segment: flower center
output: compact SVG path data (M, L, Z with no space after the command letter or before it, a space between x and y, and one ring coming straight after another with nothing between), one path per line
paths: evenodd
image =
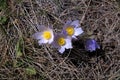
M66 44L64 37L63 39L62 37L58 39L58 44L61 46L65 45L65 42Z
M43 38L47 40L49 40L52 36L50 31L44 31L43 34Z
M74 28L71 26L70 26L66 28L66 31L69 36L72 36L74 33Z

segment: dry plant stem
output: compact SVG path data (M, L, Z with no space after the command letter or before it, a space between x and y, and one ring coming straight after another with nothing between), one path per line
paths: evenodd
M88 9L91 2L91 0L89 2L87 6L84 1L84 0L81 1L86 5L86 9L80 21L80 24L84 22L83 21L87 12Z
M119 55L120 49L120 27L119 29L120 21L120 13L119 9L117 2L114 1L116 0L21 0L23 1L19 0L18 1L14 0L10 1L9 8L11 12L7 23L0 25L6 31L5 38L3 33L1 31L0 36L1 36L0 41L0 74L0 78L1 80L5 79L18 80L16 79L27 80L34 80L38 79L43 80L116 80L120 78L119 74L120 72L120 53ZM81 26L85 33L89 31L93 33L95 39L100 43L102 51L101 49L99 52L99 50L95 52L95 55L90 55L93 54L85 51L81 41L81 40L85 41L83 37L79 37L79 39L74 41L77 44L73 44L73 49L64 51L66 52L64 53L66 54L60 55L58 51L49 45L41 46L38 45L37 41L30 37L37 31L37 26L41 25L53 25L53 28L55 32L60 32L62 28L64 23L68 20L78 20L76 19L80 20L80 24L82 24L82 26ZM17 41L18 43L21 36L22 38L22 43L20 46L21 52L24 54L18 58L16 55L16 47ZM26 73L26 68L30 68L28 67L32 67L36 70L35 73L37 73L33 75ZM4 15L5 17L4 12L7 12L3 10L0 14ZM30 73L34 72L34 70L30 70ZM1 22L1 17L0 20Z

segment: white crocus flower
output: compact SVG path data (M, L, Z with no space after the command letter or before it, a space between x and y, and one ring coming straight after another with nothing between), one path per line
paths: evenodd
M53 42L54 38L53 30L51 28L43 26L44 25L42 25L38 27L39 31L40 32L35 32L37 33L33 34L33 38L38 40L39 45L47 43L51 44Z

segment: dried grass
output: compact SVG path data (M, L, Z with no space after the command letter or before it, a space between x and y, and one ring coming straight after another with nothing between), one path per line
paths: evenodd
M117 4L118 3L113 0L23 0L19 2L18 2L14 0L10 3L10 7L12 10L10 18L8 25L5 26L5 30L7 33L5 37L0 38L0 53L1 51L0 58L0 79L9 79L14 80L12 79L29 80L27 79L34 80L119 80L120 78L120 27L119 29L120 21L120 13L119 8ZM81 35L77 41L73 41L74 45L73 43L74 48L71 50L67 50L64 55L60 55L57 50L52 48L50 45L42 46L38 46L37 42L36 41L32 39L31 35L37 31L36 26L41 24L46 25L51 25L52 23L55 32L60 32L62 28L62 26L66 20L75 20L77 19L81 20L80 22L85 34L92 32L92 34L96 40L100 43L102 49L92 54L88 53L84 50L83 46L80 41L83 40ZM29 66L34 67L37 72L37 74L33 75L27 75L25 71L25 68ZM17 42L21 41L19 40L23 40L20 43L20 47L19 47L22 54L22 56L18 57L16 57L17 53L18 53L16 49ZM21 63L18 67L17 63L18 64ZM0 36L4 36L2 35L0 34Z

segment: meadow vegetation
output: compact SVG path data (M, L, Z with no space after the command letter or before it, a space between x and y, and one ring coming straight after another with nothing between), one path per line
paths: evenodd
M120 80L120 0L0 0L0 80L6 79L11 80L18 80L16 79L25 80L29 80L27 79L34 80ZM60 32L64 24L68 20L80 20L81 27L84 31L84 33L76 38L79 38L73 41L73 49L66 50L62 56L56 49L55 49L50 45L45 45L39 46L36 40L32 39L32 35L37 31L36 26L43 24L47 26L52 25L54 32ZM95 51L91 53L92 52L85 51L84 46L85 39L89 37L93 37L100 45L100 49Z

